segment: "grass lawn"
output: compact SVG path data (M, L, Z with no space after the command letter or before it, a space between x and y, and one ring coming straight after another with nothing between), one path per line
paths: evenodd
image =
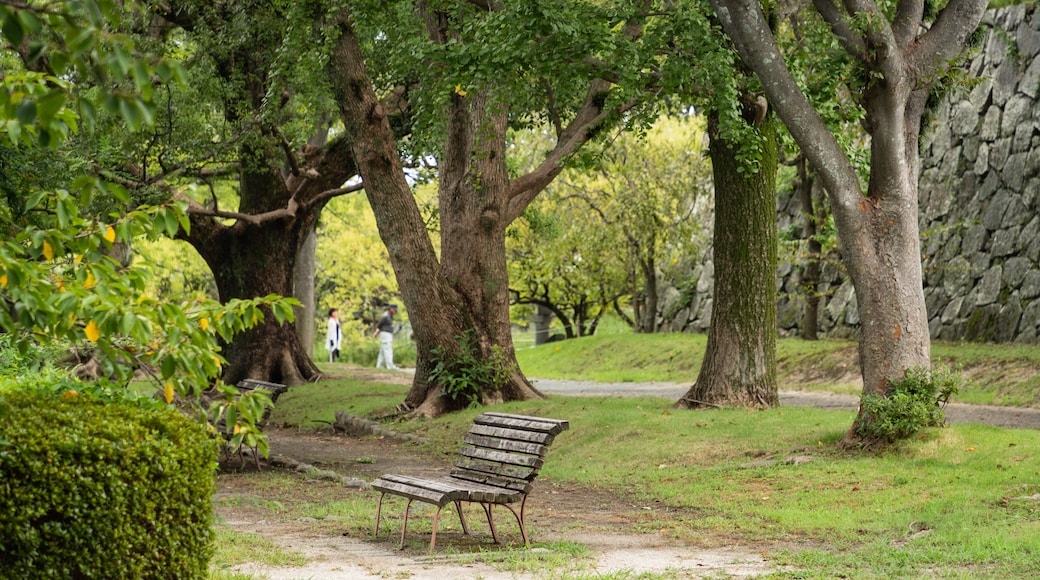
M785 408L762 411L727 410L677 411L667 399L554 397L548 400L508 403L495 410L569 419L572 429L558 437L542 472L549 478L607 490L649 507L656 516L645 532L669 534L693 546L756 546L783 568L782 578L1037 578L1040 572L1040 431L963 425L927 430L914 439L882 452L843 452L835 446L851 423L852 413L808 408ZM561 342L520 352L521 365L529 375L606 380L691 380L703 349L703 337L622 335ZM300 416L304 407L378 414L401 402L407 387L352 381L334 381L292 390L280 399L273 420ZM426 436L431 453L453 453L477 408L434 420L411 420L394 424L394 429ZM1012 364L1021 369L1034 369L1037 355L1029 351L941 348L943 358L979 368ZM782 340L784 356L801 364L841 365L825 355L849 348L849 343L806 343L792 347ZM1024 376L1004 377L1000 393L1033 380ZM684 370L661 371L663 359Z

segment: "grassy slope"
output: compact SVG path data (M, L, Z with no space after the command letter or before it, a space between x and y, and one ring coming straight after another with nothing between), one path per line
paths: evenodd
M564 341L516 351L521 367L527 375L542 378L582 379L615 382L663 381L672 382L691 382L696 379L706 343L705 335L675 334L652 335L611 334ZM933 344L933 362L961 368L963 376L970 381L953 400L966 403L1040 407L1040 348L1021 346L965 344ZM824 390L857 395L861 390L856 343L841 340L805 341L791 338L778 340L778 379L781 390Z

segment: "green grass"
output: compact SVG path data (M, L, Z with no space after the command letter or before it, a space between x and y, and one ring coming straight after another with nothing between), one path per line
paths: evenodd
M682 411L670 409L670 401L657 398L598 398L554 397L548 400L504 404L495 410L570 419L572 429L558 438L542 471L545 477L608 491L646 508L637 526L647 532L667 534L696 546L761 546L776 563L798 571L781 577L814 578L871 578L910 577L991 578L1040 576L1040 502L1033 497L1040 489L1040 432L968 425L928 430L919 438L882 453L845 453L835 446L853 420L853 412L798 408L751 411L736 410ZM293 514L337 523L363 538L374 515L374 497L357 496L336 503L293 507ZM416 420L395 424L395 429L427 436L431 453L452 453L478 410L472 409L434 420ZM323 404L362 409L372 388L382 397L403 397L406 388L351 383L330 390L345 398ZM420 511L410 524L409 550L423 551L431 514ZM458 525L452 514L441 519L444 531ZM383 511L391 519L399 511L394 504ZM581 531L576 529L574 541L580 542Z
M543 470L543 477L603 491L627 505L643 506L632 522L639 531L669 535L692 546L708 548L733 546L762 552L783 570L777 578L1040 578L1040 431L967 425L925 430L919 437L882 452L843 452L836 445L852 422L854 412L792 407L760 411L729 410L679 411L666 399L554 397L547 400L507 403L495 410L570 419L572 429L558 437ZM704 346L703 337L682 335L646 336L620 334L550 344L518 352L524 372L534 376L606 380L674 380L688 371L693 376ZM980 346L936 345L937 359L964 367L966 375L994 377L987 388L975 387L960 395L988 401L1036 400L1025 392L1035 385L1040 356L1036 349ZM280 399L272 421L305 425L341 409L356 414L378 414L403 400L407 387L353 381L332 381L295 388ZM311 517L331 530L369 538L376 496L357 491L337 501L287 501L282 517ZM816 386L848 373L849 342L782 340L780 350L783 377L820 375ZM549 552L533 559L501 549L481 555L479 546L461 555L519 570L548 570L548 577L590 578L581 561L581 526L574 528L575 547L545 546ZM422 435L431 441L424 448L432 455L453 453L478 408L431 420L412 420L394 424L396 430ZM425 551L431 511L419 509L409 524L408 551ZM258 488L259 498L298 493L289 473L284 481L268 480ZM389 499L383 510L388 523L380 535L400 530L400 508ZM441 530L450 531L459 524L450 509L441 520ZM632 575L621 572L610 578L665 578L669 575ZM679 373L679 360L692 365ZM781 382L781 388L806 388Z
M697 378L706 345L706 335L686 334L665 334L649 335L617 333L569 340L518 350L517 356L521 369L529 376L541 378L578 379L611 382L634 382L655 381L692 383ZM1024 346L934 343L932 361L960 369L968 382L953 401L977 404L1040 407L1040 348ZM794 338L778 340L777 352L779 389L784 390L816 390L858 395L860 391L857 343L841 340L806 341Z
M276 412L272 417L273 424L281 426L309 428L325 427L334 422L336 411L344 411L351 415L364 416L388 412L403 400L406 389L399 386L348 380L333 380L306 384L293 387L279 398Z

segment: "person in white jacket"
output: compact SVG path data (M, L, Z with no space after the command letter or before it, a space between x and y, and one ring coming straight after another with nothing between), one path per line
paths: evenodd
M341 328L338 319L338 310L334 308L329 311L327 327L326 347L329 353L329 362L334 362L338 359L342 341Z

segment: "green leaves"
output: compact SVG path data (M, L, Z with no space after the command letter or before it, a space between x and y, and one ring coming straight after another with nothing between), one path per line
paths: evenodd
M0 328L14 340L14 346L44 343L75 345L96 357L101 375L113 383L125 385L142 374L161 392L169 386L178 394L190 401L219 380L224 359L220 355L220 343L262 321L268 311L280 321L291 321L296 301L270 296L221 304L202 295L182 296L179 301L160 301L146 290L151 273L147 266L123 265L110 256L115 244L128 244L139 237L152 238L175 235L187 222L184 203L172 203L136 209L105 223L81 216L79 198L91 199L94 181L86 179L77 184L82 190L75 196L65 190L34 195L27 202L27 207L53 217L53 222L42 225L6 224L15 235L0 243L0 296L10 307L0 310ZM260 436L247 412L240 416L255 437Z
M4 78L0 79L0 127L12 144L35 144L54 148L79 129L80 121L90 129L94 129L98 103L110 112L119 115L134 132L151 125L154 119L154 108L151 103L154 82L182 82L186 76L178 63L139 54L132 38L117 31L124 10L136 10L133 3L117 3L106 0L86 0L49 5L45 7L0 5L0 31L11 47L18 47L22 68L6 66L14 62L6 58Z

